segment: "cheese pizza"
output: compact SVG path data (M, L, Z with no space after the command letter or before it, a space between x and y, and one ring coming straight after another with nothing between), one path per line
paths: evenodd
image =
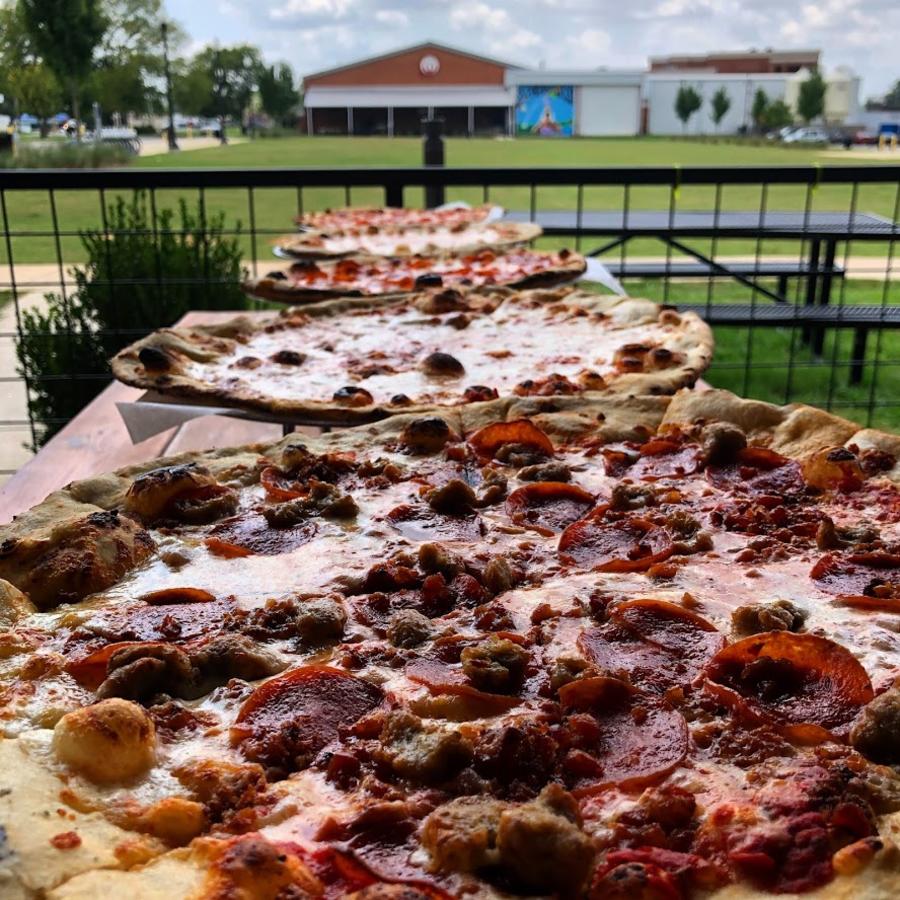
M469 288L495 285L524 288L558 285L578 279L586 270L586 262L583 256L564 249L557 252L545 252L523 249L513 249L502 254L486 249L474 254L437 256L415 256L394 258L354 257L325 262L310 260L295 263L286 270L274 271L263 277L250 279L243 284L244 292L261 299L292 303L309 302L345 296L392 296L435 287Z
M599 295L564 287L517 292L495 288L461 293L452 289L417 294L405 299L336 300L295 308L256 321L243 317L207 327L161 329L120 352L112 361L113 372L122 382L179 398L193 398L289 417L292 421L349 423L375 420L399 412L492 399L499 396L564 395L589 393L660 394L693 384L711 360L713 340L710 328L693 313L680 314L650 301Z
M431 209L390 207L349 207L307 212L295 218L296 224L302 229L327 232L340 231L346 234L363 235L371 229L420 229L436 227L449 228L463 228L485 223L496 214L502 214L502 209L490 204L482 204L477 206L451 205Z
M900 686L900 440L805 406L776 407L716 391L681 392L673 398L523 397L410 415L331 434L159 460L70 485L1 530L0 817L4 830L0 893L14 898L327 898L431 900L454 897L731 898L805 894L819 898L894 898L900 873Z

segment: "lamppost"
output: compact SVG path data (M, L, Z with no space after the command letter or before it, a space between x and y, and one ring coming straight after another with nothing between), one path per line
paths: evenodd
M220 145L227 145L226 127L226 116L224 110L224 92L226 72L222 66L220 52L217 48L214 55L213 73L214 87L216 93L217 105L219 115L220 133Z
M168 47L168 27L166 22L162 22L161 28L164 56L164 71L166 87L166 98L168 118L168 147L169 151L176 151L179 149L176 138L174 119L174 114L172 94L172 85L169 56Z

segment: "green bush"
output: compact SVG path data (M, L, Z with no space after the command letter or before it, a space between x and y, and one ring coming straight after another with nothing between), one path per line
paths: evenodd
M36 444L42 445L106 386L110 379L108 359L122 348L156 328L170 325L190 310L245 310L249 303L239 287L244 276L238 236L224 236L224 214L204 220L202 209L192 212L182 200L177 213L171 209L157 210L156 229L146 193L136 191L129 201L119 197L107 205L108 232L92 231L81 236L89 260L83 268L74 268L75 289L68 298L56 293L46 294L47 308L23 311L21 335L17 342L18 370L28 386L30 416L40 426Z
M67 141L44 144L25 144L19 140L15 153L0 155L0 168L100 168L128 164L133 158L133 154L121 145L109 143L97 143L90 141L79 143Z

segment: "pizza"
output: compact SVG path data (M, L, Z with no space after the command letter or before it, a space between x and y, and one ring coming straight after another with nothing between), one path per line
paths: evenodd
M285 271L276 270L261 278L248 279L243 286L245 292L257 298L291 303L316 301L344 296L392 296L435 287L465 288L498 285L522 288L557 285L578 279L586 269L585 257L565 249L555 252L544 252L525 249L512 249L504 253L484 250L471 254L435 256L416 256L395 258L355 257L326 262L298 261Z
M289 309L254 321L245 316L212 326L162 329L125 348L112 361L113 373L124 383L179 398L198 399L288 417L294 422L352 423L375 420L399 412L487 400L502 396L551 396L589 393L660 394L693 384L712 359L713 336L708 326L692 313L680 314L650 301L600 295L565 287L524 291L495 288L461 292L451 289L415 294L403 299L344 299Z
M530 242L541 235L542 227L534 223L496 222L491 224L472 226L464 224L449 226L444 225L380 227L373 225L361 232L356 229L305 232L278 238L274 244L281 253L301 259L325 259L359 255L382 257L399 257L448 253L461 254L478 253L485 249L499 251Z
M346 234L364 235L371 228L382 229L387 228L416 229L434 227L457 228L485 223L495 213L503 210L489 203L473 207L461 206L447 206L429 209L389 207L350 207L303 213L294 220L303 229L330 232L338 230Z
M732 898L807 894L817 898L896 897L900 798L900 637L900 439L804 406L777 407L719 392L681 392L673 398L525 397L411 415L326 435L157 460L70 485L3 528L0 561L2 709L0 750L1 894L13 898L328 898L430 900L453 897Z

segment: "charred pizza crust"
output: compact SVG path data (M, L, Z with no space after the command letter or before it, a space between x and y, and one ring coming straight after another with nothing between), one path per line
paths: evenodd
M369 206L349 207L308 212L296 217L295 224L302 229L319 230L330 230L335 228L352 229L364 229L373 225L401 226L411 228L444 223L475 225L484 221L497 206L486 203L474 207L449 209L417 209L397 207L377 207Z
M242 289L249 295L260 299L294 304L315 302L344 297L398 297L412 292L402 290L370 291L349 287L315 287L291 283L290 271L276 270L263 277L251 278L243 283ZM499 286L522 289L555 286L575 280L586 271L586 260L579 254L568 251L564 254L539 251L532 251L534 255L544 257L548 264L538 272L518 277L508 282L494 282ZM369 257L354 257L360 264L375 267L383 265L389 258ZM317 268L327 272L341 264L341 259L317 264ZM305 263L295 263L294 267L302 267Z
M366 375L345 369L334 375L347 398L313 399L309 395L318 389L306 374L317 362L305 359L311 347L303 338L311 323L332 322L335 338L322 360L330 362L336 350L352 355L360 344L340 344L343 326L358 327L365 313L372 311L372 327L391 332L390 317L415 315L430 324L423 329L435 346L450 350L466 338L472 316L481 321L500 320L496 330L478 334L477 342L497 354L520 343L513 318L519 309L535 308L543 316L564 304L582 316L570 320L579 333L594 328L598 341L608 334L617 358L606 358L602 375L584 369L581 383L562 377L558 391L576 391L585 396L667 394L692 385L710 364L713 347L712 331L697 315L666 310L651 301L594 294L567 288L514 293L505 289L485 289L462 295L455 292L416 295L410 301L384 298L338 300L287 310L272 318L255 322L245 317L206 327L161 329L123 350L110 362L116 378L128 384L175 397L217 403L282 416L298 422L353 424L381 419L400 412L415 412L436 404L429 390L442 392L448 406L467 402L466 388L479 374L456 378L434 374L415 374L425 363L405 363L420 384L419 393L408 396L388 381L379 390L390 402L372 397ZM262 379L257 386L241 367L245 362L270 373L270 379L290 379L289 396L275 396ZM271 336L284 337L285 348L265 359L254 353L254 345L269 344ZM539 374L529 368L518 373L517 393L546 389L522 387ZM231 359L227 373L234 384L226 386L213 368ZM547 348L543 357L575 351L567 344ZM378 361L393 362L379 350ZM460 362L445 353L447 365ZM601 351L592 344L591 360ZM381 364L369 368L380 376Z
M416 439L433 450L436 432L470 440L487 426L513 425L502 441L528 436L521 423L530 422L559 449L574 441L616 446L627 441L643 444L676 437L681 429L693 429L728 445L738 430L751 441L806 465L842 445L856 455L868 450L883 454L880 478L899 483L896 461L900 439L802 405L783 407L743 400L723 391L685 392L669 397L614 398L537 397L511 398L423 415L407 415L320 437L293 435L275 444L229 448L156 460L69 485L0 531L1 543L40 540L63 543L68 533L53 529L56 521L131 509L143 517L155 515L152 508L134 503L147 492L165 493L174 480L203 488L201 501L209 501L211 485L249 486L259 478L260 459L285 460L303 444L316 453L367 452L399 442L411 452L411 465L430 454L414 452ZM43 727L17 738L0 739L0 823L7 827L0 864L0 893L15 899L45 896L52 900L78 900L107 893L126 893L137 900L178 896L214 897L287 891L315 896L321 885L289 840L273 838L287 819L312 805L322 785L301 776L279 782L265 804L269 837L256 833L203 835L168 853L160 838L110 822L128 813L101 794L91 794L47 751L45 729L77 698L65 697ZM450 867L468 865L466 853L536 884L544 884L548 865L558 885L583 876L589 849L571 798L557 784L531 800L484 797L475 789L442 806L428 818L421 835L430 853ZM879 813L876 835L845 846L835 878L807 896L844 900L852 896L884 900L894 896L900 863L900 822L896 813ZM636 854L606 887L627 876L676 890L665 871ZM483 826L505 829L498 849L459 841L461 824L474 819ZM765 895L742 880L723 888L700 889L696 895L735 900ZM846 768L838 748L825 765L852 785L863 773ZM359 898L400 897L416 883L393 889L377 882L374 891L363 891ZM487 897L507 896L491 884L471 877L465 887ZM537 627L557 615L548 602L535 607L531 622ZM695 621L699 597L682 598L684 627ZM704 768L686 773L688 789L703 790ZM403 802L392 795L390 804L376 804L377 815L390 816ZM802 768L780 782L785 791L805 782ZM562 620L577 624L589 614L576 606ZM816 802L797 826L815 829ZM27 589L27 571L13 570L9 577ZM68 625L90 609L74 605L68 614ZM22 602L8 590L0 596L3 605ZM663 849L661 859L678 862L686 857ZM194 807L184 800L173 808L182 816ZM330 833L341 841L347 836L332 822ZM851 810L841 813L849 828L856 824ZM647 710L634 710L634 721L642 722ZM395 820L374 818L376 829ZM3 645L5 661L12 645L7 636ZM840 455L829 458L841 466L847 460ZM591 896L604 897L602 882ZM526 743L519 754L538 751ZM94 740L106 740L104 732L93 732ZM637 836L647 823L636 819ZM426 897L444 895L425 887ZM340 793L329 786L328 799ZM673 737L666 729L659 741ZM546 894L532 887L528 895ZM706 586L711 594L723 586Z
M534 223L499 222L488 225L475 225L463 228L443 229L445 234L438 236L434 230L426 231L410 226L382 233L376 230L357 235L345 235L339 231L308 231L278 238L274 243L278 250L298 259L328 260L351 256L377 256L401 258L423 254L466 254L489 250L502 252L508 248L532 242L542 234L542 227ZM376 251L375 246L383 247Z

